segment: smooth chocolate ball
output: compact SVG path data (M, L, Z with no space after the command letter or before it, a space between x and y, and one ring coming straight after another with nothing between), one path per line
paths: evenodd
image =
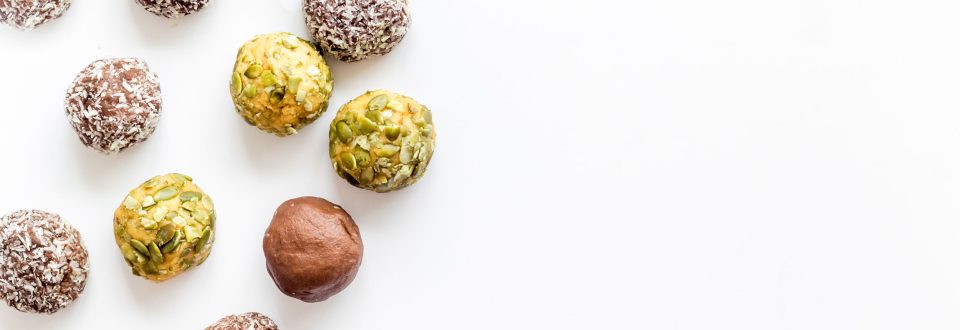
M338 205L317 197L301 197L284 202L277 210L264 236L263 245L268 271L279 289L286 295L308 302L319 302L327 299L343 290L354 280L362 260L363 246L358 227L349 214Z

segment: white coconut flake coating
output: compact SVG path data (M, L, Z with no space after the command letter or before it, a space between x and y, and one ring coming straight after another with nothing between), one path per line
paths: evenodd
M71 6L71 0L0 0L0 22L10 25L23 30L29 30L47 22L60 17Z
M204 8L209 1L210 0L134 0L140 5L149 12L158 16L169 18L175 18L185 16L196 12Z
M12 307L22 312L52 314L72 303L84 290L88 269L88 253L81 240L80 233L55 214L36 210L20 210L3 216L0 220L0 295Z
M146 140L154 131L159 121L161 113L161 93L158 78L149 68L143 60L136 58L119 58L117 59L102 59L93 62L80 72L67 92L65 103L66 116L84 145L106 154L113 154Z
M409 23L407 0L304 0L304 11L307 25L312 35L324 51L342 61L351 62L359 61L375 55L384 55L390 52L403 38L407 32Z
M223 318L213 325L206 328L206 330L278 330L278 326L269 318L259 313L253 312L237 315L231 315Z

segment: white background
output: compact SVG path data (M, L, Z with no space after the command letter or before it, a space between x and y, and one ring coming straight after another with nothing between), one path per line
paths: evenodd
M957 1L827 0L609 0L605 1L513 0L411 0L413 26L405 41L389 56L354 64L330 62L335 76L332 110L368 89L387 88L409 95L433 108L438 128L438 150L426 177L412 188L384 195L355 189L335 175L327 158L327 130L332 111L296 136L279 139L248 126L232 110L227 86L237 47L254 35L285 30L307 37L298 0L215 0L199 14L177 20L156 19L128 0L77 0L64 17L29 33L0 27L0 209L38 208L58 212L80 230L92 257L87 291L70 308L52 316L26 315L0 305L0 329L200 329L227 314L258 310L288 329L960 329L960 21ZM217 201L218 240L207 263L167 283L155 284L130 275L111 236L112 213L129 189L151 176L172 171L188 173ZM275 209L283 200L304 195L320 195L344 206L359 223L366 249L361 271L351 287L325 303L307 304L280 294L265 271L260 239ZM116 156L103 156L81 146L63 115L63 96L74 76L96 57L142 56L161 77L164 116L156 133L144 144Z

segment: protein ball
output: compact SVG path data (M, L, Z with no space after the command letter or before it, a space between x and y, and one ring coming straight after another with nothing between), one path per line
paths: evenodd
M408 97L384 90L368 92L354 99L340 108L330 127L330 156L335 172L354 186L378 192L388 192L404 188L417 182L425 173L434 152L436 135L430 109Z
M307 27L323 50L342 61L351 62L359 61L374 55L384 55L390 52L403 38L407 32L409 24L407 0L304 0L304 10Z
M22 312L52 314L71 304L84 291L88 270L88 252L82 242L79 232L55 214L37 210L19 210L3 216L0 220L0 296L12 307Z
M206 328L206 330L277 330L279 329L273 320L266 316L255 312L254 312L237 315L232 315L222 318L214 324Z
M215 224L216 216L211 198L192 182L192 178L183 174L173 173L151 178L130 192L115 212L114 227L115 239L127 263L132 269L133 274L157 282L165 281L203 263L210 254L215 238Z
M327 64L316 49L308 42L288 33L275 33L258 36L244 44L239 50L230 85L232 98L237 112L252 126L281 137L296 134L298 130L314 121L327 109L329 99L333 86L333 79Z
M10 25L23 30L29 30L47 22L60 17L71 6L71 0L0 0L0 22Z
M80 72L67 92L65 103L66 116L84 145L105 154L114 154L148 139L155 129L159 121L161 113L161 93L157 75L152 72L144 61L138 58L97 59Z
M204 8L210 0L134 0L140 5L149 12L155 15L167 18L175 18L185 16L196 12Z
M286 295L308 302L317 302L325 300L346 288L355 278L361 263L363 252L363 246L358 227L349 214L338 205L317 197L301 197L284 202L277 210L263 238L263 246L268 271L278 288Z

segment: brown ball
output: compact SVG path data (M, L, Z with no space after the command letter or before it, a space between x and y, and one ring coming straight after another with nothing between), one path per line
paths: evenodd
M192 14L204 8L207 4L209 0L134 0L140 5L149 12L155 15L166 18L176 18Z
M78 74L67 93L65 101L65 111L68 119L83 144L91 148L106 154L114 154L146 140L154 131L159 121L161 113L161 94L157 75L153 73L144 61L138 58L115 58L94 61Z
M287 295L308 302L317 302L325 300L346 288L355 278L362 260L363 246L358 227L349 214L338 205L317 197L301 197L284 202L277 210L264 236L263 247L269 273L280 290Z
M30 30L38 26L60 17L71 6L71 0L0 0L0 23L8 24L22 30Z
M206 330L278 330L278 327L272 319L262 314L254 312L237 315L232 315L222 318L214 324L206 328Z

